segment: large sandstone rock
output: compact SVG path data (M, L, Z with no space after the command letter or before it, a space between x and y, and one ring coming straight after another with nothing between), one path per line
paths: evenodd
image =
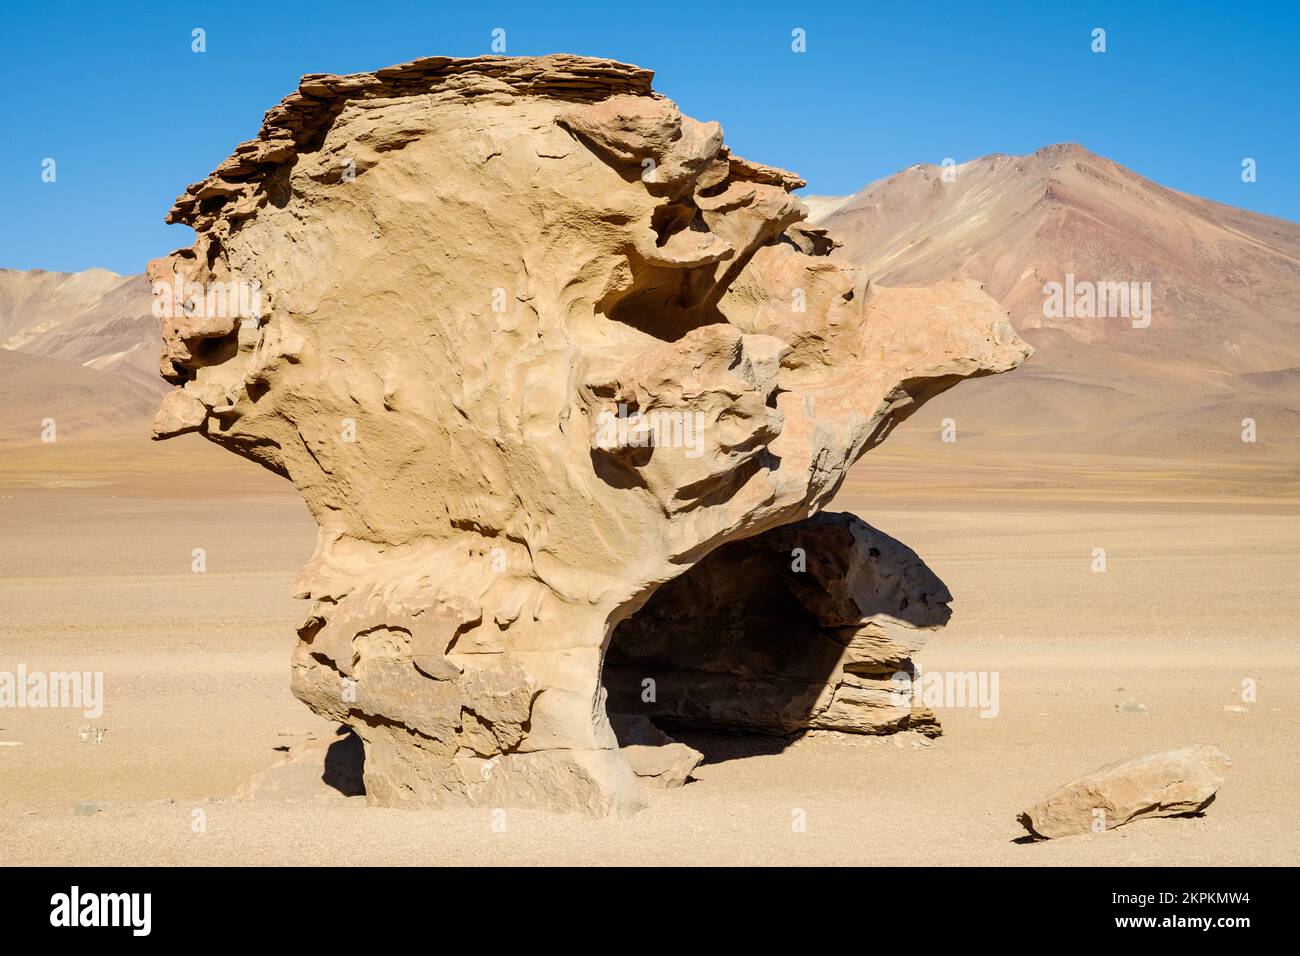
M850 465L927 399L965 378L1010 370L1029 355L997 306L972 282L921 289L881 289L832 253L832 239L804 225L797 176L731 155L716 123L695 122L650 89L650 72L610 61L557 56L535 58L426 59L350 77L313 75L267 115L260 133L178 200L168 219L195 228L195 244L149 266L165 311L163 375L178 387L157 421L158 437L192 430L293 480L321 527L317 551L299 577L298 594L312 602L293 660L292 690L316 712L351 726L364 741L366 798L386 804L538 805L596 813L629 812L646 798L607 720L601 666L613 635L666 586L728 543L752 538L759 557L727 556L747 566L808 540L808 585L786 582L802 621L785 656L790 675L773 674L780 651L768 639L751 665L736 641L727 666L760 668L780 714L764 722L732 680L733 705L713 708L709 721L787 730L811 725L878 731L925 718L891 711L879 697L878 670L902 665L920 629L940 624L947 593L893 543L872 555L873 530L846 517L790 530L829 503ZM893 613L887 603L899 593L928 595L928 614ZM207 288L256 289L215 309Z
M1186 815L1201 811L1211 802L1224 781L1232 762L1226 755L1212 746L1196 745L1145 755L1106 765L1059 788L1020 814L1018 819L1033 836L1053 838L1114 828L1139 818Z

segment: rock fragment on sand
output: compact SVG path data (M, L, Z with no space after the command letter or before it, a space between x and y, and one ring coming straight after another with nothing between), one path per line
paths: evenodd
M358 796L365 793L362 778L364 754L360 739L349 732L327 737L312 737L287 747L282 760L253 776L236 794L238 799L262 801L310 801Z
M1222 784L1231 765L1230 758L1214 746L1194 745L1145 755L1103 766L1059 788L1021 813L1017 819L1034 836L1046 839L1111 829L1143 817L1188 815L1205 810Z
M687 745L674 740L658 728L647 717L611 714L609 718L620 745L620 751L641 783L653 789L670 789L684 785L703 758L703 754Z

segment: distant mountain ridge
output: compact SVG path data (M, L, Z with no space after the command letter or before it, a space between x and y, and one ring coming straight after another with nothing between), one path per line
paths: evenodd
M951 167L916 164L848 196L806 196L811 219L844 244L836 253L864 265L880 285L922 285L958 277L975 278L1008 309L1013 323L1038 354L1014 374L972 381L934 400L891 441L933 440L938 422L951 417L963 438L990 448L1021 453L1148 453L1300 461L1300 225L1176 192L1074 144L1060 144L1023 156L994 154ZM32 416L59 403L43 392L75 384L71 393L102 404L103 414L85 408L80 417L98 429L118 417L123 428L146 430L158 396L168 388L158 375L159 328L147 279L95 269L73 273L0 269L0 347L5 424L20 420L20 433L30 435ZM1153 314L1148 328L1117 317L1044 314L1045 285L1077 283L1149 282ZM1247 448L1240 440L1244 418L1257 422L1259 442Z
M881 286L920 285L957 277L975 278L1008 309L1013 324L1039 353L1013 375L972 383L935 401L927 418L952 417L972 436L1044 451L1063 449L1124 453L1152 448L1240 453L1242 419L1258 419L1258 454L1300 448L1300 225L1176 192L1074 144L1060 144L1021 157L995 154L951 167L918 164L845 197L812 196L811 219L844 244L835 252L866 267ZM1071 289L1106 283L1148 283L1152 317L1145 329L1115 314L1063 315L1043 308L1052 282Z
M122 276L99 268L75 273L0 269L0 348L57 359L120 376L158 394L167 388L158 375L160 332L158 319L152 315L152 294L144 275Z
M0 440L39 443L44 421L54 420L59 438L128 435L147 440L150 422L166 385L157 375L161 344L159 320L153 316L151 288L143 275L123 276L99 268L75 273L0 269Z

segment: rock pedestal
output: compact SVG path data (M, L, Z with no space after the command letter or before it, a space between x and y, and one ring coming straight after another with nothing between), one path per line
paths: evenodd
M968 377L1011 370L1029 355L1000 308L973 283L885 290L833 254L833 240L804 224L798 176L732 155L717 124L694 121L651 90L649 71L605 60L553 57L428 58L355 76L312 75L267 114L261 132L178 200L168 219L194 227L195 244L149 266L165 325L162 374L176 386L157 418L158 438L193 431L294 481L320 527L318 549L300 576L297 594L311 603L293 660L292 690L312 709L352 727L364 741L367 798L386 804L538 805L597 813L634 811L645 796L607 720L602 660L620 626L622 651L658 655L697 681L700 646L684 656L634 646L638 612L669 613L659 591L707 560L757 568L789 547L807 548L809 582L784 581L798 623L786 654L769 633L748 661L749 638L731 640L719 705L696 698L685 716L781 730L805 725L877 732L930 719L880 701L879 674L903 664L921 630L941 623L948 596L911 553L851 518L800 525L830 502L850 465L928 398ZM749 667L786 703L766 717L737 682ZM888 606L900 594L925 597L925 612ZM747 578L711 578L743 599ZM673 641L708 641L678 628Z

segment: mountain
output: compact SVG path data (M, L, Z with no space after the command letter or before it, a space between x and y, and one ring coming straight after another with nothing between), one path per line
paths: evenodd
M58 441L123 437L146 443L152 417L167 386L158 375L161 334L158 319L152 315L150 285L143 275L121 276L100 268L74 273L0 269L0 442L41 447L42 421L54 419Z
M1300 225L1176 192L1079 146L1063 143L1022 157L995 154L952 167L915 165L846 197L809 196L810 218L843 244L837 253L867 267L878 285L910 287L958 277L975 278L1009 310L1013 324L1038 354L1014 374L976 381L933 401L911 428L933 438L943 418L954 418L959 438L990 449L1049 454L1082 453L1300 462ZM1242 442L1243 419L1255 420L1257 442Z
M0 349L0 443L14 442L40 446L45 420L54 420L56 441L63 442L70 438L99 438L120 436L138 436L140 442L147 442L150 423L159 403L156 392L124 376L83 366L60 359L17 351Z
M100 268L74 273L0 269L0 348L48 357L123 377L158 395L168 389L157 373L161 341L158 319L152 315L150 286L144 275L121 276Z

